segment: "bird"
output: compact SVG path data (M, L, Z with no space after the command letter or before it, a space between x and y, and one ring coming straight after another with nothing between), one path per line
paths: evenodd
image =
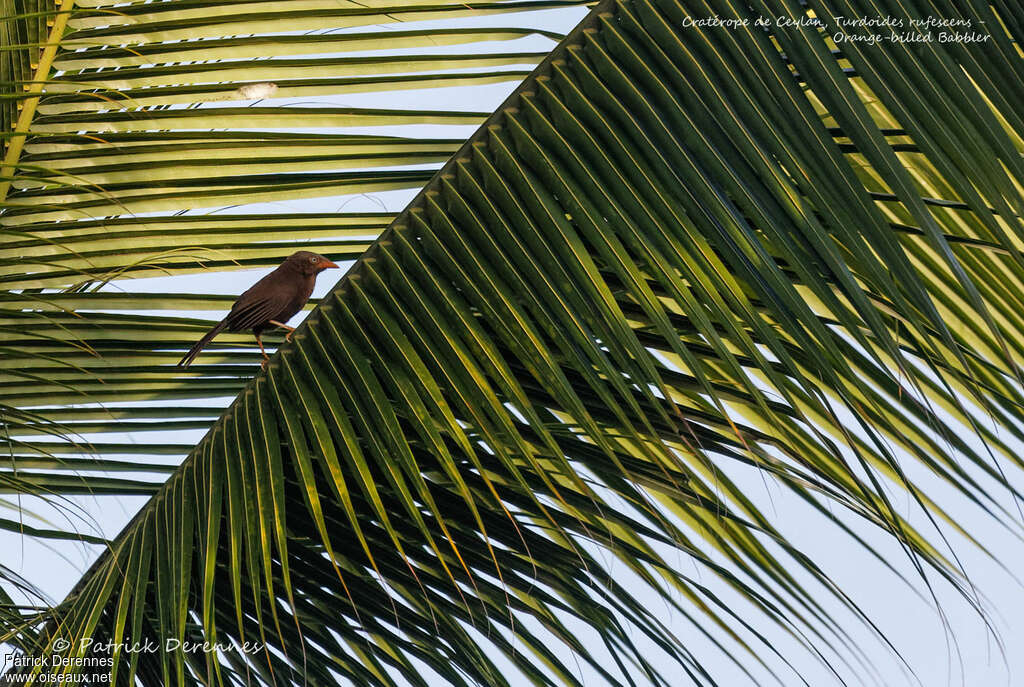
M262 367L266 367L269 358L264 349L261 338L263 332L273 327L287 329L286 340L290 341L294 328L286 324L307 302L313 290L317 275L327 269L339 266L324 256L308 251L296 251L272 272L263 277L238 297L227 316L199 340L178 363L179 367L188 367L203 349L223 330L235 332L251 329L263 356Z

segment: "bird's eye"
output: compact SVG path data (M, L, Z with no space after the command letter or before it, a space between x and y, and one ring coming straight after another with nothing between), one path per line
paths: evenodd
M311 257L309 262L316 263L320 260L319 259L318 257Z

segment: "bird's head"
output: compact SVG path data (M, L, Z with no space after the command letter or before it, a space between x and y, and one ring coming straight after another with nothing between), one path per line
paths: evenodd
M308 251L298 251L289 256L286 262L290 263L299 271L304 274L311 275L315 275L326 269L333 268L338 268L338 265L322 255Z

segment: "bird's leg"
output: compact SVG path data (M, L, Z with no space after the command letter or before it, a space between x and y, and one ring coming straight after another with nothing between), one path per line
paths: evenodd
M285 337L286 341L291 342L292 333L294 332L295 328L275 320L270 320L269 323L281 328L286 329L287 333Z
M267 356L262 343L261 336L258 334L254 334L255 338L263 356L263 360L261 362L261 368L265 369L269 361L269 356Z

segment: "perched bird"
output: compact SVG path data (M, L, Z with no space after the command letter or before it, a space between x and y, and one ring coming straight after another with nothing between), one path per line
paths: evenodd
M309 251L298 251L290 256L276 269L258 281L237 299L228 315L195 344L179 362L178 366L188 366L216 335L225 330L233 332L251 329L263 355L262 365L265 367L269 359L262 344L261 335L264 331L275 326L288 330L286 339L290 341L293 328L286 324L307 302L313 290L317 275L325 269L339 267L335 263L320 255Z

